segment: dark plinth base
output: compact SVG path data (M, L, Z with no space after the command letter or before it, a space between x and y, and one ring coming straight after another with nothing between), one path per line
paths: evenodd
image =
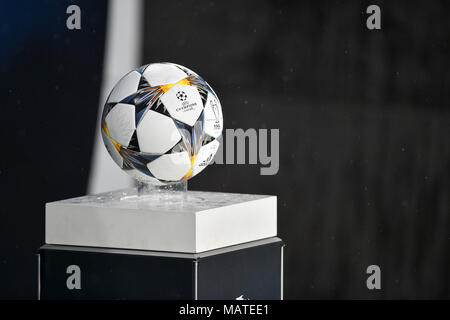
M39 276L40 280L39 299L242 299L282 299L283 263L283 242L278 238L274 237L197 254L192 254L150 251L113 249L51 245L45 245L39 249Z

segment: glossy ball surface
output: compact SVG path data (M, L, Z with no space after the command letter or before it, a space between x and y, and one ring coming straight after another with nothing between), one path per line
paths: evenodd
M113 88L103 108L101 128L102 137L109 154L120 167L136 179L144 182L157 183L175 182L189 179L202 171L213 159L220 145L223 126L223 117L220 101L211 87L199 75L187 68L173 63L153 63L138 68L125 75Z

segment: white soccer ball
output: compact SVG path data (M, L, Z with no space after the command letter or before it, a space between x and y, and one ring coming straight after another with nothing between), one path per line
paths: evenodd
M199 75L185 67L171 63L153 63L138 68L125 75L113 88L104 106L101 122L101 130L104 143L113 160L124 170L139 181L154 183L165 183L185 180L194 176L203 170L213 159L220 145L223 126L223 116L220 102L214 91Z

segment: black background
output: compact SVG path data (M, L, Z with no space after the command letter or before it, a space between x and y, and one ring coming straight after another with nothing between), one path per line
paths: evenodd
M197 1L161 2L149 1L145 4L143 62L170 61L184 65L199 73L212 85L222 102L226 128L280 128L280 169L276 176L260 176L258 165L214 165L188 183L191 189L278 195L278 232L287 244L285 255L285 298L450 298L450 220L449 215L450 121L449 4L443 1L309 1L245 1ZM67 1L19 2L3 4L0 11L2 116L2 152L0 171L2 203L0 231L0 298L34 298L36 290L35 250L44 242L44 202L82 195L86 192L101 79L107 2L75 1L82 9L82 31L68 31L65 26ZM366 288L366 267L372 264L380 265L382 274L382 290L372 292ZM381 6L382 30L371 31L366 28L366 8L370 3Z
M2 1L0 6L1 64L0 77L2 121L1 130L4 141L1 149L0 168L1 219L0 224L0 298L20 298L35 299L37 295L37 248L44 243L44 202L85 194L87 186L99 99L102 71L107 1L77 1L82 11L82 29L78 31L69 31L66 26L66 8L73 2L65 1L31 1Z

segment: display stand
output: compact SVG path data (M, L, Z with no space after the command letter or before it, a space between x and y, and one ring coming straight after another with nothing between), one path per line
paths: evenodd
M186 182L167 186L143 185L134 188L53 202L46 204L46 244L39 249L40 282L39 295L41 299L233 299L243 296L249 299L282 299L282 272L283 242L277 237L277 205L276 196L188 191Z

